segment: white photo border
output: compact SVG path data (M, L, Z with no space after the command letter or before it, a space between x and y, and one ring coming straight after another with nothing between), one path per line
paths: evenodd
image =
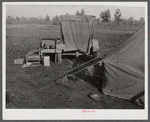
M148 3L146 2L3 2L2 5L2 82L2 111L3 119L6 120L147 120L148 118ZM90 111L95 111L93 112L88 112L84 113L83 114L82 109L34 109L6 109L5 90L6 92L6 18L6 5L103 5L118 6L116 5L123 6L144 7L145 7L145 109L141 110L127 109L123 110L119 109L108 109L110 110L102 109L87 109Z

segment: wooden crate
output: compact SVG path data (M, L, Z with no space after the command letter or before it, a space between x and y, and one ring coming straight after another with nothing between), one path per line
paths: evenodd
M50 66L50 56L44 56L44 66Z
M24 58L19 58L14 60L14 64L23 64L24 62Z

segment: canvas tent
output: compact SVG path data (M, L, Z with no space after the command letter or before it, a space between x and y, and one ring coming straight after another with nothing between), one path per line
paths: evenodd
M109 95L116 97L125 99L130 100L135 97L144 92L144 40L145 42L144 33L144 28L142 28L137 32L130 38L126 41L120 46L116 48L116 49L112 51L102 60L104 65L104 75L103 92L104 94Z
M94 25L93 24L94 20L94 16L86 15L61 15L63 16L59 16L61 24L61 27L62 37L64 41L65 45L65 51L73 51L78 50L82 52L87 53L89 51L90 43L91 45L91 40L93 36L93 29Z

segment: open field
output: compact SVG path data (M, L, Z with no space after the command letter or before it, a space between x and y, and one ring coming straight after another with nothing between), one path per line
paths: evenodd
M76 75L80 78L75 81L71 78L69 80L66 84L60 82L56 84L51 84L38 90L38 88L46 83L51 82L55 79L60 76L66 71L87 60L85 58L84 60L78 59L71 59L63 58L62 64L56 64L52 62L50 67L46 67L42 66L38 67L34 67L22 68L22 66L14 64L14 59L23 57L31 50L40 46L40 39L45 38L59 37L60 33L59 26L43 25L38 25L32 24L34 25L11 25L7 26L6 33L6 87L8 95L6 107L9 108L54 108L58 109L63 108L86 109L139 109L139 107L134 104L122 99L116 98L109 96L103 96L103 100L100 102L95 102L87 96L92 93L100 93L100 88L102 83L102 79L98 77L91 78L89 77L85 77L85 71L84 71ZM100 28L96 27L94 31L94 38L99 40L100 49L98 53L100 58L102 58L109 52L129 38L138 28L126 28L108 29ZM96 66L96 75L102 76L103 71L100 67Z

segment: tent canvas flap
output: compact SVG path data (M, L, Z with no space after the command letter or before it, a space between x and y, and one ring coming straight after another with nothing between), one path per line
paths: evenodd
M128 100L135 96L137 94L144 90L144 39L144 27L137 32L130 38L128 40L118 47L113 51L112 51L103 59L105 71L105 77L103 87L103 92L106 94L121 98L128 99Z

